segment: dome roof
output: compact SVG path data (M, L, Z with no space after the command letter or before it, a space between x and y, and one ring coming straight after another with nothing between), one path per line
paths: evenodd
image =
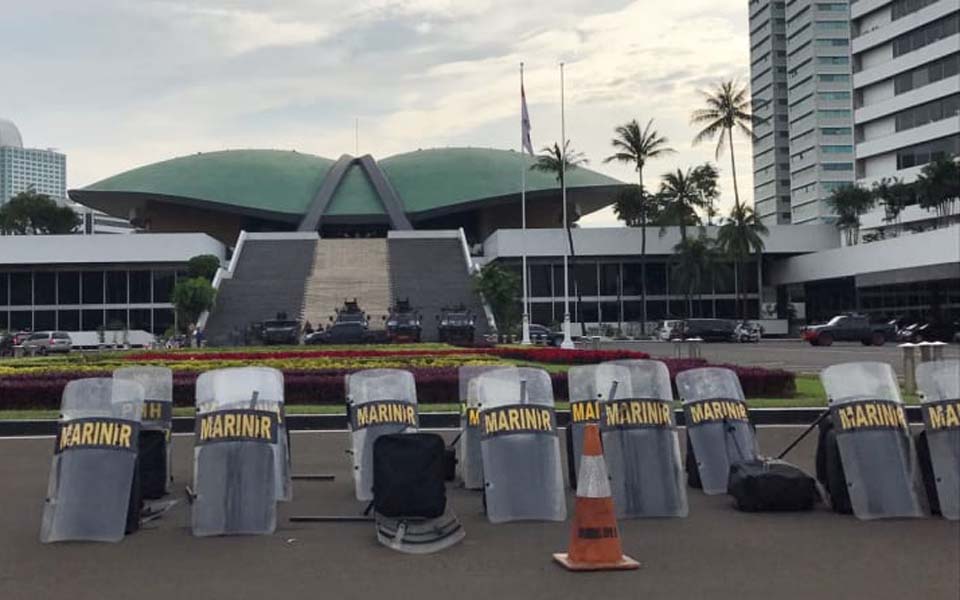
M375 161L371 158L355 159L346 155L338 161L298 152L269 150L238 150L200 153L143 166L106 179L71 193L73 199L109 212L123 213L124 196L148 195L159 201L167 199L183 204L205 205L209 208L258 214L290 221L308 213L317 198L323 198L323 215L341 218L366 217L384 214L383 193L394 195L401 212L424 217L466 207L479 202L520 196L520 160L531 166L535 158L512 151L476 148L443 148L414 151ZM593 194L624 185L621 181L584 168L577 168L567 173L568 189L573 193ZM527 169L527 191L533 194L557 189L555 175Z
M21 148L23 147L23 143L21 135L18 129L14 123L8 120L0 119L0 146L9 146Z

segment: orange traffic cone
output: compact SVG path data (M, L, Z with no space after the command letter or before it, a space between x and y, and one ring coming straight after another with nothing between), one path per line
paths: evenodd
M575 571L617 570L637 569L641 564L623 554L606 467L602 452L598 425L587 424L583 436L583 448L578 477L574 518L568 553L554 553L553 558L567 569Z

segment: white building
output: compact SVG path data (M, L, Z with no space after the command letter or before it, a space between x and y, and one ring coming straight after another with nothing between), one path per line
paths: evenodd
M61 204L67 202L66 185L66 156L53 150L25 148L19 130L12 122L0 118L0 206L11 198L32 188L38 193L47 195Z
M851 74L849 3L845 1L792 0L785 5L789 127L791 222L795 224L833 221L833 211L826 201L834 189L854 182L853 114Z
M908 182L914 180L927 163L939 156L960 154L960 2L956 0L861 0L851 5L856 141L856 174L859 183L868 187L884 178L896 177ZM915 206L905 210L901 217L903 223L929 220L933 216ZM882 207L861 219L865 228L878 228L884 225Z
M753 114L763 120L754 126L753 161L755 210L766 226L791 223L790 202L790 153L788 115L787 59L785 25L785 3L781 0L750 0L750 27L751 90Z

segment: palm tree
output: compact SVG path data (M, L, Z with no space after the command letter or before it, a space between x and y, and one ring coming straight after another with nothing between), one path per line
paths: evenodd
M768 234L768 230L756 214L752 207L736 204L731 210L729 218L718 230L717 241L719 248L734 262L734 279L735 301L738 307L738 314L742 320L746 318L744 304L741 299L739 280L741 270L746 257L755 252L759 265L762 258L762 252L764 248L764 241L762 236Z
M693 318L692 298L695 292L701 291L707 275L713 270L717 260L715 243L701 232L696 238L683 239L674 246L674 255L672 260L674 264L673 279L676 285L683 289L687 303L687 318Z
M688 168L685 172L680 169L663 176L659 195L663 204L661 218L661 236L664 232L666 224L679 226L682 243L687 240L687 226L700 224L700 219L695 210L706 207L706 203L698 185L698 180L693 170Z
M639 190L637 197L638 206L635 214L638 218L635 226L641 227L641 315L644 333L646 332L647 313L646 290L646 226L654 209L651 195L645 194L643 178L643 170L647 161L675 152L668 144L667 138L659 134L653 127L653 119L649 120L643 130L635 119L615 128L615 137L610 141L615 150L614 154L604 159L604 163L615 162L633 164L638 176Z
M535 162L530 168L532 170L554 174L559 186L563 188L565 174L589 162L583 153L571 150L569 139L564 144L564 149L562 154L558 143L543 147ZM567 210L568 218L564 225L567 234L570 259L570 270L575 274L573 279L576 284L576 255L573 240L571 218L568 216L573 214L570 207L568 194L568 201ZM582 302L582 296L580 292L579 285L575 285L575 290L577 301L577 312L583 314L579 309ZM581 318L581 331L585 334L585 324Z
M868 190L856 184L849 184L835 189L827 199L827 203L837 215L836 227L845 232L846 240L848 245L858 244L859 239L860 217L873 207L875 200L873 194Z
M874 201L882 204L885 215L883 221L894 224L895 231L899 234L900 226L900 215L906 207L917 202L916 185L904 182L900 179L883 177L880 181L873 184L871 191Z
M719 175L718 169L711 163L705 163L693 169L691 178L703 204L703 208L704 212L707 217L707 225L713 225L712 221L718 214L715 202L719 199L720 195L719 187L718 183Z
M706 140L716 138L717 142L715 155L718 160L724 147L729 145L735 200L735 204L740 205L737 182L735 156L732 130L737 129L752 139L752 126L756 119L751 115L747 87L733 80L719 82L713 90L702 92L706 102L706 108L698 109L692 113L691 124L704 126L694 138L694 144L700 143Z

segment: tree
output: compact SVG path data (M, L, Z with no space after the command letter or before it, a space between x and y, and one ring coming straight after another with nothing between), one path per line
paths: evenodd
M196 323L202 313L212 308L216 295L216 291L209 280L199 277L180 279L173 289L171 299L179 317L181 330L186 332L186 327L190 324Z
M661 236L666 225L676 225L680 228L681 241L685 242L687 238L687 226L700 225L700 219L695 210L706 207L702 192L697 183L703 179L703 175L695 176L693 170L688 168L685 172L680 169L664 175L662 179L659 196L662 202L661 215Z
M956 204L960 201L960 163L958 157L942 156L924 166L916 182L916 187L919 203L922 208L936 211L939 220L944 224L948 223L956 208Z
M558 143L543 147L535 162L530 168L532 170L554 174L557 181L561 188L564 186L564 178L566 173L588 163L586 157L580 152L573 151L570 146L570 141L566 140L562 154ZM567 234L570 260L569 268L574 274L575 290L578 309L582 302L582 295L576 282L576 254L574 246L572 233L573 211L570 206L568 197L567 213L568 218L564 225ZM585 332L585 324L581 318L581 331Z
M81 223L80 218L73 209L66 206L60 206L47 195L37 193L33 188L16 195L0 207L0 233L18 235L43 234L66 234L73 233Z
M212 281L217 271L220 267L220 259L214 255L206 254L192 257L187 264L188 276L192 278L201 278Z
M636 225L626 224L630 226L637 226L641 228L641 251L640 255L641 275L641 315L644 333L647 321L646 290L646 225L651 221L650 216L656 211L654 197L644 192L643 171L647 161L675 152L668 144L667 138L659 134L653 127L653 119L649 120L642 131L636 119L615 128L615 137L610 141L616 152L603 160L605 163L614 162L633 164L638 176L639 189L636 195L636 209L634 214L637 218Z
M871 209L874 204L874 196L870 191L856 184L850 184L834 189L827 201L828 205L832 208L837 215L836 227L845 233L847 244L853 245L859 242L860 217Z
M734 262L734 284L735 298L738 308L738 314L742 320L747 317L741 297L740 275L745 258L756 252L759 265L764 247L763 237L769 231L756 214L752 207L736 204L731 210L729 217L719 229L717 236L717 242L719 249Z
M521 292L521 278L515 273L494 263L490 263L484 266L474 277L474 288L489 304L501 332L506 333L512 331L518 323L520 312L517 299Z
M623 188L618 194L617 199L613 206L615 216L629 227L641 227L643 223L659 223L661 204L656 195L645 192L643 201L640 200L641 188L635 184Z
M693 318L692 300L695 292L701 291L707 274L713 271L718 261L714 242L702 233L694 238L684 238L674 246L674 255L672 259L674 266L672 279L677 286L684 290L687 306L687 318Z
M885 213L884 222L894 223L899 234L900 215L906 207L917 202L915 185L906 183L898 178L884 178L873 184L871 191L874 201L882 204Z
M705 163L693 169L691 177L695 188L700 197L703 207L702 207L707 217L707 225L713 225L712 221L718 214L715 203L719 199L720 195L718 180L719 180L719 173L717 168L711 163Z
M691 124L704 126L694 138L694 145L707 140L717 139L715 155L718 160L724 147L729 145L734 190L735 204L740 205L737 182L735 156L733 141L733 130L737 129L752 139L752 129L755 119L750 112L748 92L747 87L732 80L719 82L712 91L702 91L706 104L706 108L695 110L691 117Z

